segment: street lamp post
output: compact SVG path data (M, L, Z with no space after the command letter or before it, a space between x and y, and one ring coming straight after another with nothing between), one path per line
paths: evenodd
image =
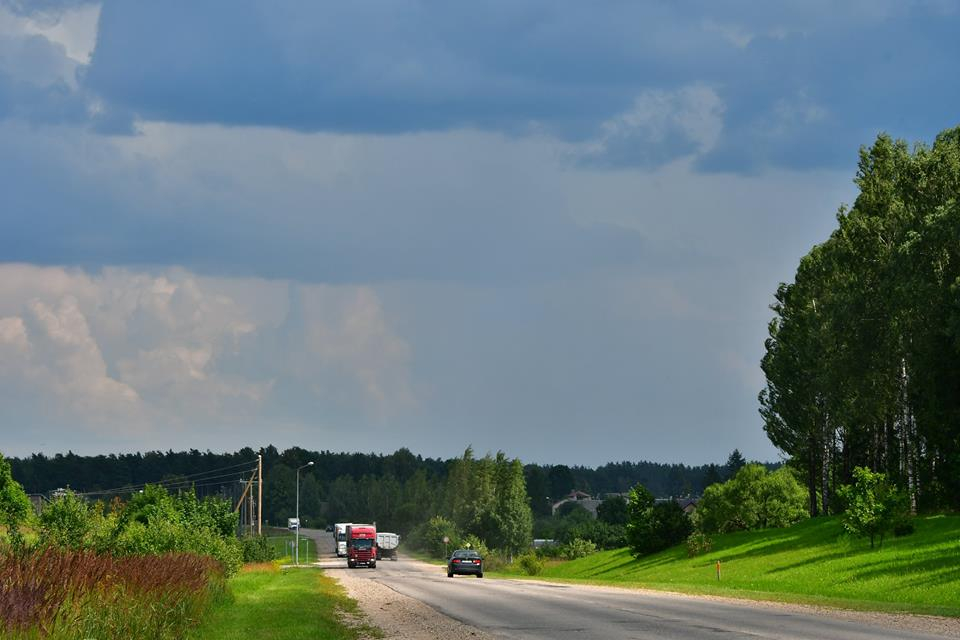
M299 532L300 528L299 505L299 477L301 469L314 465L315 462L311 461L297 468L296 479L296 517L297 523L295 534L296 547L295 548L295 564L299 566Z

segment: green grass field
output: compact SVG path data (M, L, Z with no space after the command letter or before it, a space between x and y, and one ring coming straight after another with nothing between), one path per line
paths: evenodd
M276 564L251 565L229 581L232 598L217 608L195 632L194 637L199 640L235 640L239 638L273 640L354 640L361 637L379 637L379 631L368 626L348 626L342 622L343 614L357 614L357 604L347 597L337 582L316 569L278 569Z
M898 538L888 537L880 549L871 550L868 541L843 537L839 518L817 518L789 528L713 536L712 552L688 559L684 545L637 560L625 549L601 552L576 561L549 563L540 577L544 578L760 599L831 605L850 608L960 616L960 516L917 517L915 534ZM721 581L716 576L716 562L721 561Z

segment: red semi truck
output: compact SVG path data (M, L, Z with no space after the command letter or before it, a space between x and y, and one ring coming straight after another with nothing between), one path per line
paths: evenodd
M376 568L377 553L376 526L364 524L349 524L346 528L346 540L348 568L354 568L361 565Z

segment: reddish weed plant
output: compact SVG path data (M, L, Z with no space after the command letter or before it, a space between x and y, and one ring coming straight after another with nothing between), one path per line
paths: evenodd
M118 558L81 551L65 551L50 548L23 555L0 555L0 638L128 638L133 637L182 638L226 588L222 566L211 558L192 554L174 554Z

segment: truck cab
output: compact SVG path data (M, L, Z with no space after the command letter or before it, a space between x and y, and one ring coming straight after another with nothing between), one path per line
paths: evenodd
M377 537L375 525L357 524L349 524L346 529L347 562L349 568L355 568L361 565L376 568L377 552Z

